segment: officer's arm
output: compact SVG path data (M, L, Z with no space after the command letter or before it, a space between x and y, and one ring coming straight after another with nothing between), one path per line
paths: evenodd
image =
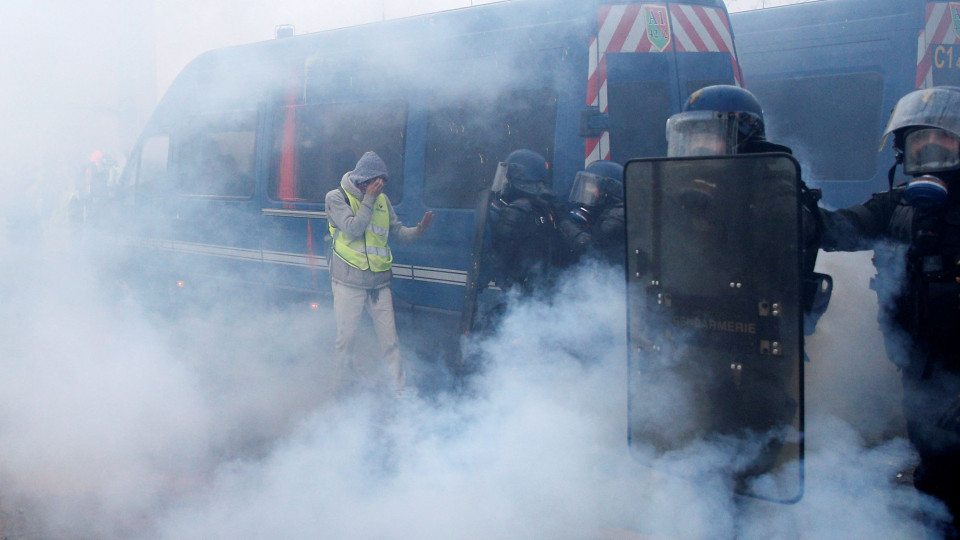
M328 192L325 198L325 208L328 220L343 234L352 240L363 236L372 218L374 199L367 197L361 203L355 216L349 203L339 189Z
M493 226L493 233L506 238L521 234L524 230L524 222L528 215L529 205L525 207L520 207L516 203L501 208L497 219Z
M875 194L868 202L844 209L832 211L819 209L822 224L821 247L827 251L855 251L871 249L872 243L885 232L898 202L901 193L897 190Z

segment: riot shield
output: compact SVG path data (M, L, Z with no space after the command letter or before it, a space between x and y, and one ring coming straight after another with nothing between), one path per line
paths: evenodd
M486 186L480 190L474 216L474 230L472 240L470 265L467 270L465 295L463 311L461 315L461 333L465 335L470 333L473 329L477 315L480 291L487 285L482 282L487 273L486 240L486 233L491 195L490 187Z
M629 439L634 456L656 467L722 473L739 493L781 502L796 502L803 494L803 366L799 164L786 153L718 157L630 160L625 169L628 289L629 391Z

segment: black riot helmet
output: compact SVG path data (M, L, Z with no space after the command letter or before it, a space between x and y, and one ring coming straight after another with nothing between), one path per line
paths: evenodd
M492 186L491 191L502 197L512 194L523 194L533 196L539 196L549 193L552 182L549 165L543 156L531 150L519 149L510 153L504 162L499 163Z
M756 97L750 92L740 87L728 85L715 85L702 88L690 95L681 112L672 116L667 120L666 129L669 156L725 155L742 153L748 144L766 141L762 107Z
M894 135L893 145L899 162L903 162L904 173L913 176L939 172L960 171L960 87L941 86L910 92L900 99L894 109L883 135L881 150L890 134Z
M622 181L623 167L615 162L603 160L592 162L585 170L577 172L568 199L571 204L590 208L607 206L623 200L623 186Z
M622 181L623 167L615 162L600 160L592 163L584 170L576 174L568 199L571 206L570 215L573 219L585 224L590 224L603 209L623 201L623 186Z

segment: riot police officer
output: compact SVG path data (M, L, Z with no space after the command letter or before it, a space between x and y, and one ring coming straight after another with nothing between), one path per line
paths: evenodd
M711 156L773 152L791 153L789 147L766 141L763 111L759 100L748 90L732 85L715 85L702 88L691 94L685 103L681 112L670 117L667 122L668 156Z
M790 147L767 141L763 111L759 100L748 90L732 85L714 85L700 89L690 95L681 112L670 117L667 122L668 157L696 156L712 156L777 152L792 154ZM802 222L804 241L803 266L804 280L803 301L806 318L805 331L810 335L827 307L832 290L831 276L814 272L819 246L819 212L817 204L821 196L820 190L810 189L801 181Z
M588 253L593 252L603 260L612 264L622 265L624 260L624 212L622 175L623 167L615 162L600 160L592 163L576 175L568 198L570 210L560 221L558 226L566 263L574 263Z
M888 356L902 369L903 405L909 437L922 459L914 474L914 486L945 501L954 514L954 526L960 513L960 345L955 337L960 329L958 294L960 290L960 87L936 87L914 91L899 99L884 133L884 139L892 134L896 161L890 172L890 190L873 195L866 203L836 211L823 211L823 249L830 251L875 250L874 263L878 272L871 285L877 292L880 305L879 319L884 332ZM894 171L899 163L910 180L893 188Z
M795 480L778 486L750 486L752 478L796 461L799 451L791 438L794 429L802 430L802 389L796 373L801 373L803 337L798 322L806 310L801 297L801 279L812 273L816 249L802 270L798 256L802 205L799 170L787 147L766 141L763 111L758 100L747 89L719 84L692 93L681 110L666 122L668 158L639 160L626 166L628 234L628 286L631 393L630 439L665 453L714 436L742 438L761 443L756 456L744 460L743 469L732 472L738 491L760 493L781 501L798 496L799 466ZM667 381L678 384L679 394L697 397L686 402L682 420L665 424L648 412L655 409L646 399ZM724 329L721 320L741 321Z
M555 195L551 189L551 175L547 161L538 153L524 148L510 153L504 162L499 163L491 190L493 197L489 210L489 221L494 268L494 280L502 288L518 286L527 293L549 276L558 259L555 202Z

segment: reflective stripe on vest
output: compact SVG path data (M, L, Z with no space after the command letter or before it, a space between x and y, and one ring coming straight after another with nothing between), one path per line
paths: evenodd
M376 272L391 270L392 254L388 245L389 223L389 213L385 196L381 193L375 201L373 214L363 236L352 240L337 231L333 224L328 221L329 228L333 243L333 252L346 263L361 270L370 270ZM359 200L344 188L344 192L355 216L361 204Z

